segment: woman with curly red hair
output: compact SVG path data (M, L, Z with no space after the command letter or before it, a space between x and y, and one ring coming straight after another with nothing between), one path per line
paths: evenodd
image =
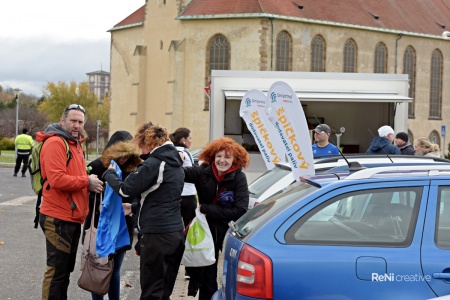
M189 284L188 295L196 296L198 288L200 291L199 300L209 300L218 288L217 281L217 263L219 250L221 250L224 238L230 221L235 221L243 215L248 209L249 195L248 186L246 176L241 169L248 167L250 161L250 157L246 150L240 145L230 138L223 137L208 143L199 155L199 159L204 162L200 166L188 167L184 168L185 174L185 182L194 183L197 191L200 212L205 214L214 240L216 262L210 266L202 267L189 267L187 270L191 278Z

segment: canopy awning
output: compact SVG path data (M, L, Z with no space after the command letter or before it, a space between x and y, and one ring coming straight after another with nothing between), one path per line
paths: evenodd
M386 103L399 102L412 102L412 98L411 98L393 93L383 93L369 92L365 93L361 92L326 92L296 91L296 94L300 101L326 101L349 102L382 102ZM242 98L246 92L241 90L224 90L224 93L227 100L242 100ZM268 91L262 91L266 94Z

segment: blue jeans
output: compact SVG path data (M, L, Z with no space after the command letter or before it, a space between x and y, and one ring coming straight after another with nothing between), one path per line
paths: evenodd
M111 278L110 285L108 293L109 300L120 300L120 270L124 259L125 253L125 251L122 252L118 254L114 254L113 261L114 259L114 264L113 273ZM92 293L91 292L92 298L92 300L102 300L104 299L103 295L99 295Z

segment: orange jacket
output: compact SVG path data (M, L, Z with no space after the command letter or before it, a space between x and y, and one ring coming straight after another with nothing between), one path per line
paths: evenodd
M67 155L65 143L59 137L54 134L45 134L40 131L37 135L38 143L42 140L47 139L42 148L40 157L41 171L42 178L47 178L43 186L43 199L40 209L40 213L62 220L79 223L83 223L88 213L88 193L89 179L86 170L86 166L83 151L79 143L72 139L67 139L71 153L71 159L66 167Z

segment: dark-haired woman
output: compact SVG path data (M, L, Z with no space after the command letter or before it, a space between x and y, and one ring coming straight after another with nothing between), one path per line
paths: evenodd
M183 189L181 196L181 214L183 219L184 227L188 226L195 216L195 210L197 206L196 191L195 185L191 183L185 183ZM190 130L186 128L182 127L175 130L169 137L176 147L178 151L183 153L184 159L183 167L189 167L194 166L194 160L191 154L188 149L192 143L192 139ZM185 272L185 279L189 279L189 268L186 267Z
M181 196L181 213L185 227L189 224L195 216L195 210L197 206L196 191L195 185L191 183L185 183L183 189ZM186 128L178 128L174 133L170 134L170 138L176 147L178 151L183 153L185 158L184 160L183 167L189 167L194 166L194 160L191 154L188 149L189 149L192 143L192 138L190 134L190 130Z
M122 178L125 179L130 173L136 169L140 162L139 153L137 146L131 142L132 137L130 133L126 131L116 131L111 137L106 146L103 155L91 162L88 166L92 168L90 174L96 174L100 179L104 172L109 166L111 159L117 162L122 172ZM108 294L109 300L120 300L120 273L121 267L126 251L130 249L133 241L134 231L134 218L131 216L126 216L125 218L130 240L130 246L125 246L116 250L113 257L114 265L113 274L111 278ZM94 203L96 202L94 221L95 228L98 226L100 211L100 200L98 196L96 199L96 193L90 191L89 196L89 212L84 224L83 237L82 241L84 242L85 230L90 229L92 215L94 210ZM103 295L99 295L92 293L92 300L99 300L104 299ZM122 203L132 203L132 198L122 198Z

